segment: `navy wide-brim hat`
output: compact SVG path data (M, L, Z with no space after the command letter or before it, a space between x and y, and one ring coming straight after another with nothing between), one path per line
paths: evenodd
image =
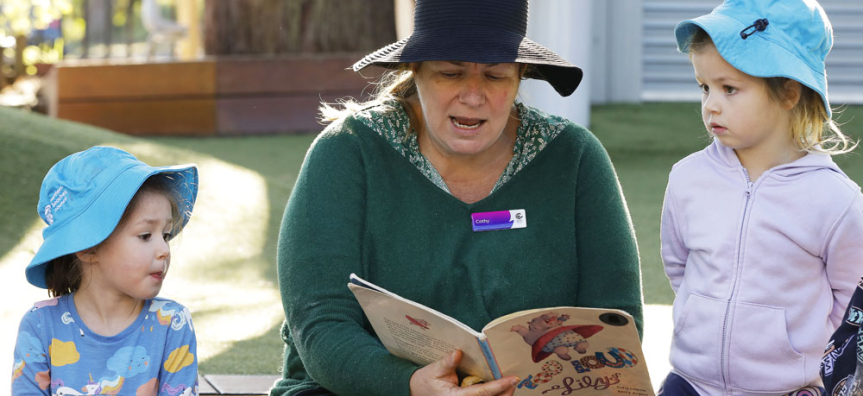
M528 17L528 0L417 0L414 15L414 30L411 36L382 48L366 56L351 67L355 71L359 71L370 65L395 68L401 63L431 61L458 61L480 63L522 63L536 66L524 76L547 81L562 96L568 96L575 91L584 76L582 70L543 46L525 37Z
M140 161L126 151L110 147L97 146L70 155L61 160L50 169L43 180L37 209L40 216L47 225L43 230L43 243L25 270L27 281L40 288L46 288L46 264L57 258L96 246L110 236L119 222L128 205L142 184L150 177L157 174L165 174L182 216L182 223L179 229L173 231L172 236L179 232L189 220L196 199L198 188L198 178L197 167L193 164L158 167L152 167Z
M795 80L817 92L821 97L828 116L832 115L827 92L828 87L825 64L825 60L833 45L832 25L822 7L815 0L784 0L780 1L750 0L726 0L709 14L681 22L674 28L679 52L688 53L693 34L700 28L708 34L722 58L738 70L749 75L762 78L783 77Z

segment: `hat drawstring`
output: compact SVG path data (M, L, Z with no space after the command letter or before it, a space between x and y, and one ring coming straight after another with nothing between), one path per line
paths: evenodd
M743 29L740 33L741 38L745 40L750 36L759 31L764 31L769 24L768 20L765 18L761 18L763 19L758 19L751 25Z

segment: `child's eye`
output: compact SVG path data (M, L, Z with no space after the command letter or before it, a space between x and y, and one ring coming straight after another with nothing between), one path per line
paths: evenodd
M139 238L146 242L150 240L151 234L149 233L144 233L139 235Z
M499 81L503 79L505 77L498 75L494 75L490 74L486 76L488 77L487 78L492 81Z
M456 72L443 71L439 73L446 78L453 78L458 77L459 74Z
M737 92L737 89L734 87L728 86L724 86L723 89L726 94L733 94Z
M699 84L699 87L702 93L705 94L709 93L709 87L705 84Z
M163 233L163 238L165 241L169 241L171 238L171 233Z

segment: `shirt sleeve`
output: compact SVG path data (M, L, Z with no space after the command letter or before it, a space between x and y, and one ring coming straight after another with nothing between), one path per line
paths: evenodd
M42 335L38 327L39 315L36 311L31 311L24 316L20 324L13 355L12 396L50 395L50 357L42 340Z
M837 222L825 245L823 257L826 267L827 277L833 292L834 301L830 319L835 329L841 324L845 311L863 271L863 244L860 239L863 234L863 197L858 192L849 206Z
M278 244L278 274L283 305L287 321L286 341L295 343L300 359L286 357L285 378L290 378L291 372L305 372L323 387L336 394L369 395L376 394L409 395L409 377L418 368L414 364L392 356L373 335L363 327L364 315L357 301L346 285L351 273L362 274L363 228L366 197L375 193L366 191L364 160L357 136L349 133L325 133L313 145L307 154L285 212Z
M643 333L643 321L640 265L634 229L620 184L607 153L593 134L588 132L583 134L581 155L579 165L575 205L576 221L576 246L579 271L578 305L622 309L634 317L640 337ZM607 290L616 290L610 295Z
M665 272L670 282L672 290L677 293L683 281L685 268L689 253L681 238L680 230L677 217L679 214L675 207L670 180L666 191L662 209L660 232L661 250L661 256L664 266Z
M196 337L189 308L183 307L173 315L171 323L167 330L167 336L165 342L165 354L162 358L158 386L159 384L158 396L173 396L183 392L187 389L192 388L191 395L197 395L198 385L198 372L197 367L198 361Z

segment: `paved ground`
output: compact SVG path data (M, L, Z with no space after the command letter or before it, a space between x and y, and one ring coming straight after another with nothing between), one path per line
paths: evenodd
M670 349L671 339L673 332L672 307L667 305L645 305L644 309L645 315L645 325L643 343L642 347L647 361L649 373L655 390L658 390L660 384L670 370L670 366L668 360L668 354Z

